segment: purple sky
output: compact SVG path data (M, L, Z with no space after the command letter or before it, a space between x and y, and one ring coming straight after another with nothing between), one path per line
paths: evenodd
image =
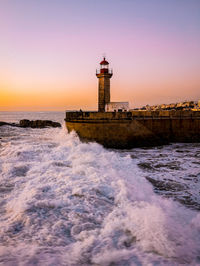
M92 0L76 0L72 1L62 0L1 0L0 6L0 110L37 110L44 109L61 110L82 107L88 109L95 109L97 105L97 79L94 73L105 52L114 73L111 83L111 97L113 101L129 101L132 108L133 107L149 104L176 102L186 100L200 100L200 0L194 0L104 0L100 1Z

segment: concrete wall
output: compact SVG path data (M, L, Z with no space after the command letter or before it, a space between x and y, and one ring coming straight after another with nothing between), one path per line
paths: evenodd
M167 111L163 110L165 111L140 111L120 112L104 112L104 113L92 111L85 112L81 112L77 111L73 112L72 111L66 112L66 118L69 119L113 119L111 118L120 119L130 119L151 118L156 118L160 119L169 118L185 118L183 117L192 118L200 118L200 111L193 111L189 110L183 111L180 110L176 111L175 110Z
M102 144L106 147L119 148L127 148L145 146L150 146L164 144L170 142L200 142L200 112L184 111L171 111L145 112L132 112L108 112L104 113L94 112L66 112L66 125L69 131L75 130L81 139L85 140L94 141Z

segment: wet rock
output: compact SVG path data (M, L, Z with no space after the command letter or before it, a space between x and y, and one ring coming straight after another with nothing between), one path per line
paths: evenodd
M143 163L139 163L138 165L141 169L149 171L153 171L154 169L154 168L150 163L146 162L141 162Z
M1 122L0 120L0 126L1 126L9 124L5 122Z
M19 127L19 125L15 123L11 123L0 121L0 126L9 125L10 126Z
M54 127L61 127L61 124L57 122L54 122L50 120L30 120L32 121L25 119L24 120L20 120L20 124L19 122L20 127L26 127L37 128Z
M183 204L191 208L196 210L200 210L200 206L198 202L196 200L192 199L191 195L185 195L187 196L182 196L182 198L177 198L177 202L178 201Z
M173 161L172 162L166 163L159 163L154 165L154 166L156 169L163 168L167 168L171 170L181 170L182 168L180 167L180 163L176 161L177 162Z
M174 181L165 181L157 180L147 176L146 178L154 187L160 191L174 191L172 192L182 191L186 189L187 187L187 186Z
M22 119L24 120L20 120L19 124L13 123L9 123L1 121L0 122L0 126L9 125L9 126L20 127L25 127L23 128L27 127L36 128L55 127L61 127L61 124L57 122L54 122L50 120L32 120Z

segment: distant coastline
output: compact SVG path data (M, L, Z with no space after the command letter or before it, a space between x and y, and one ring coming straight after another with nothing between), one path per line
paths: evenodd
M147 105L140 108L135 108L130 110L130 111L135 110L142 110L151 111L168 110L185 110L200 111L200 100L196 101L185 101L177 103L163 104L153 105L151 106L147 104Z

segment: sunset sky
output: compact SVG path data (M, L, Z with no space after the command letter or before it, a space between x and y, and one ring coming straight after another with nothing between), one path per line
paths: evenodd
M150 104L168 103L200 99L200 0L73 0L0 0L0 111L21 110L60 110L81 108L94 111L97 107L98 81L95 74L104 53L113 71L113 76L111 80L111 101L129 101L132 108Z

